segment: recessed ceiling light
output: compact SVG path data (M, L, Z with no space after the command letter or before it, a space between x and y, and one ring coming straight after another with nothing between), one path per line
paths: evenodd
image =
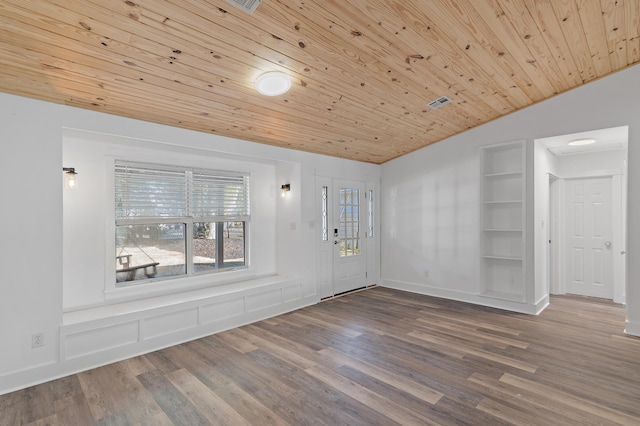
M597 141L594 139L578 139L569 142L568 145L573 146L587 145L595 143Z
M260 93L267 96L277 96L285 93L291 88L291 79L287 74L280 72L266 72L258 77L255 82L255 88Z

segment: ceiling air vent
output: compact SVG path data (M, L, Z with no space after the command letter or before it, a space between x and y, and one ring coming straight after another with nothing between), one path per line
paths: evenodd
M228 3L230 3L239 8L250 14L254 14L253 13L257 8L261 2L263 0L227 0Z
M443 96L429 103L428 104L429 107L433 109L437 109L453 101L447 96Z

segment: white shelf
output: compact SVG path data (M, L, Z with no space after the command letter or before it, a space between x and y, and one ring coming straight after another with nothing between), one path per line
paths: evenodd
M484 255L483 258L488 259L495 259L513 261L522 261L524 260L520 257L499 256L491 255Z
M515 142L484 147L481 153L481 187L480 208L482 232L480 236L482 281L479 295L507 301L524 302L526 298L525 277L525 261L523 255L525 251L525 233L524 229L525 217L525 142Z

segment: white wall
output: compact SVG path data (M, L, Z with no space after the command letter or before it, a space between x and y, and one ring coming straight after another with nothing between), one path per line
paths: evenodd
M0 259L0 339L2 346L0 353L0 394L4 387L3 374L56 363L58 332L62 317L62 204L61 146L62 129L59 124L62 115L59 107L43 103L39 105L38 114L34 117L33 102L27 99L3 95L0 99L0 122L2 130L2 154L0 158L0 193L2 200L0 211L1 235L3 247ZM45 346L34 351L31 347L31 334L44 332Z
M479 162L477 158L476 144L470 147L453 139L383 165L383 174L381 194L382 226L382 277L386 286L391 281L418 289L424 288L429 293L452 297L457 293L478 293L478 220Z
M2 272L0 291L0 342L0 394L63 375L211 333L318 301L315 275L308 272L316 270L315 241L318 229L313 227L315 216L315 178L316 174L378 182L380 177L380 166L290 150L140 121L0 93L0 124L3 130L3 154L0 158L0 186L2 197L18 207L0 209L5 246L0 261ZM90 151L97 141L85 138L66 142L63 161L63 129L76 129L101 134L142 140L144 150L155 145L157 157L167 150L184 155L206 152L213 158L238 161L269 176L263 187L273 187L258 196L274 197L276 205L268 207L270 229L264 229L263 242L275 235L275 243L269 243L273 251L259 273L275 272L282 279L257 281L260 288L235 283L224 287L216 294L204 294L201 290L158 297L163 306L150 313L132 315L130 311L113 316L118 308L131 310L132 304L109 305L92 310L63 313L63 302L70 310L107 301L98 282L105 268L98 258L106 258L105 223L97 225L94 213L108 207L108 202L98 194L106 193L103 160ZM75 192L65 192L65 202L81 211L65 211L63 236L63 167L79 167L80 188ZM44 332L45 346L31 349L31 334ZM290 198L280 199L277 188L284 183L292 183ZM82 250L72 249L68 237L83 235ZM234 316L235 306L244 307L246 315ZM85 283L75 268L87 273ZM101 354L91 345L104 346ZM168 329L171 333L160 335L162 329ZM83 142L94 145L79 148Z
M614 150L570 155L566 155L557 157L556 162L557 166L556 175L562 178L568 178L598 176L616 174L626 174L625 165L627 158L627 150L619 149Z
M640 183L640 163L640 66L635 66L453 137L441 142L384 164L382 168L382 284L419 292L488 304L492 302L476 298L479 286L477 261L479 225L478 220L478 148L483 145L525 139L530 147L535 139L596 129L629 125L629 181L628 217L638 217L640 213L640 193L631 190ZM640 224L629 220L627 251L628 272L627 281L627 332L640 335ZM534 266L533 251L526 259L529 269ZM430 279L425 279L423 275L426 266L430 271ZM534 277L527 275L531 281L527 284L535 289ZM610 103L603 103L601 99L615 99ZM461 254L455 260L449 253ZM443 196L442 190L448 191L449 195ZM533 213L529 225L533 228ZM534 247L530 238L529 247Z

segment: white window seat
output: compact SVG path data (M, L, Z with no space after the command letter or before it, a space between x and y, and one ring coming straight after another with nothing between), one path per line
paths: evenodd
M107 325L157 315L161 312L200 306L212 301L221 302L243 296L249 296L259 294L272 288L285 288L289 286L296 286L302 280L281 275L272 275L264 277L251 279L218 286L175 293L124 302L108 304L90 308L67 312L63 314L63 327L68 331L77 331L78 326L84 327L98 324Z

